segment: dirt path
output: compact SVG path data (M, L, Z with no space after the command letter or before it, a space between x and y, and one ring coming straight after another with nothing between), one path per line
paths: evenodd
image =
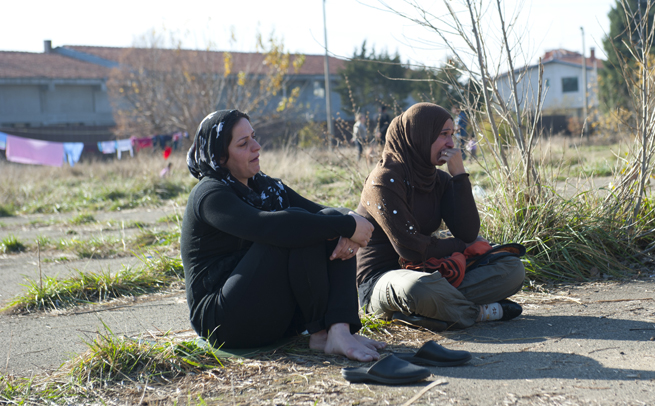
M213 384L205 386L203 398L210 404L351 404L367 405L403 404L435 380L441 382L420 396L412 405L442 404L501 405L566 404L575 405L655 405L655 271L638 279L624 282L604 281L560 288L546 293L520 293L516 299L524 305L524 315L510 322L480 323L466 330L437 334L394 326L379 337L390 343L390 351L413 350L431 338L449 348L468 350L474 355L472 361L459 368L432 368L433 376L421 383L396 387L367 384L349 384L340 377L341 367L362 365L338 357L324 356L319 358L308 351L295 349L278 351L263 358L226 362L226 367L214 373ZM50 371L86 348L83 341L93 339L97 330L103 330L103 321L117 335L148 336L149 332L190 330L184 292L180 290L132 300L128 299L62 311L19 316L0 314L0 341L2 345L0 372L24 376ZM0 256L1 302L20 291L21 274L33 274L35 269L33 254L13 254ZM129 263L135 258L123 257L104 261L95 260L53 265L46 272L65 272L71 268L97 269ZM4 219L0 234L2 239L10 232L24 238L22 232L33 232L29 225L33 218ZM145 398L174 400L175 387L152 387ZM169 212L130 211L130 216L151 223ZM87 235L92 236L102 231L89 229ZM244 374L249 367L252 373Z

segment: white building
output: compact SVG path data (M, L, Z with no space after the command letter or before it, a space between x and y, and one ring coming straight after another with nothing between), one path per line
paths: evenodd
M562 49L547 51L542 58L543 70L543 104L542 108L545 122L549 116L569 117L574 116L583 121L584 94L583 89L582 54ZM539 64L523 67L515 70L515 75L518 81L517 88L521 109L535 109L537 104L538 88ZM592 114L593 110L598 107L598 69L602 69L603 62L595 58L595 50L591 47L591 56L586 59L587 101L588 113ZM498 88L501 98L513 104L509 73L503 73L496 78Z

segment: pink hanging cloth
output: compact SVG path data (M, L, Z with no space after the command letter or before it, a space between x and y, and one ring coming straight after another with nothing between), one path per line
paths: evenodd
M6 152L6 157L9 161L18 163L61 167L64 160L64 148L62 143L30 139L9 135L7 135Z

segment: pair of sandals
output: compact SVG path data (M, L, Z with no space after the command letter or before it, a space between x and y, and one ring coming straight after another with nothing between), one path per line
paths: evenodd
M361 382L371 382L385 384L406 384L423 380L431 375L430 369L418 365L442 367L458 366L467 362L473 357L466 351L449 350L431 340L423 345L416 353L393 353L379 360L369 367L342 368L341 372L343 377L350 382L356 383Z

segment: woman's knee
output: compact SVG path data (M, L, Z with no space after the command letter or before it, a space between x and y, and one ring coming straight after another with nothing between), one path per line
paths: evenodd
M524 282L525 278L525 268L520 258L512 256L500 259L497 263L503 267L505 271L505 275L504 280L509 286L514 286L517 288L517 292L521 288Z

